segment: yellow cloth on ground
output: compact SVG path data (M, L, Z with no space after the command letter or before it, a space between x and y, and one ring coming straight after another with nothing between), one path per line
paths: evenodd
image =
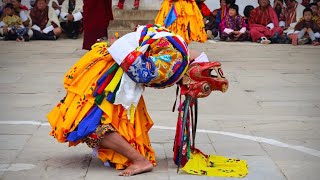
M183 0L178 0L174 2L170 2L173 0L164 0L162 4L158 14L155 20L155 24L160 24L158 25L164 26L164 22L171 8L172 4L174 4L174 6L178 15L177 19L168 27L167 28L184 38L185 42L189 44L191 41L204 42L207 40L207 36L204 28L203 17L199 8L194 0L189 1ZM188 29L189 27L190 31Z
M93 45L92 50L86 54L65 74L64 85L67 92L66 98L57 104L47 116L49 122L52 128L50 135L54 136L59 142L68 142L66 140L68 133L73 131L93 106L95 98L93 94L97 86L97 81L115 62L107 51L107 43L98 43ZM103 111L103 115L101 118L101 124L111 124L123 138L129 142L134 147L153 164L156 165L155 160L155 154L150 142L148 134L149 129L152 127L153 123L147 112L143 98L141 98L136 108L134 116L134 124L130 123L127 115L127 111L120 105L116 105L109 103L105 98L99 106ZM131 164L128 159L112 150L100 148L98 151L98 157L104 162L108 160L113 163L115 163L117 169L122 169ZM69 146L76 145L82 141L74 143L70 142Z
M210 155L206 157L202 154L198 152L193 152L195 153L191 153L191 156L189 160L182 169L188 173L198 175L216 176L227 177L245 177L248 173L248 168L245 160L234 159L232 158L228 158L221 156Z

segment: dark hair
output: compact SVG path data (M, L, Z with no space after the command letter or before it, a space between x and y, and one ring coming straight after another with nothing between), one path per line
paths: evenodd
M288 1L292 2L296 2L296 0L284 0L285 3L289 2Z
M226 4L230 4L231 5L236 3L236 0L226 0Z
M304 16L305 12L311 12L312 15L312 10L310 8L306 8L303 10L303 14Z
M239 13L239 9L238 5L234 4L231 4L229 8L229 9L233 9L236 10L236 14L238 15Z
M7 8L13 9L14 8L12 3L7 3L4 8L4 9Z
M245 17L249 18L250 16L251 11L255 8L251 5L247 5L244 9L244 12L243 13Z
M278 0L281 1L282 4L283 2L283 0ZM274 2L277 1L277 0L274 0Z
M311 3L307 6L307 8L311 8L313 6L317 6L317 3L315 2Z

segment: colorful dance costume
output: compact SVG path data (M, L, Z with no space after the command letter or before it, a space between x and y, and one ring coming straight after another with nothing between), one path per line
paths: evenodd
M125 157L113 150L101 147L100 143L106 133L111 132L117 132L132 146L142 155L148 159L154 165L156 165L155 154L150 142L148 134L149 130L153 126L153 122L148 114L142 94L145 87L164 88L174 85L183 77L189 65L189 58L187 45L183 39L178 35L162 27L155 25L148 25L144 26L139 26L136 31L128 34L115 41L109 48L106 42L97 43L91 47L93 49L83 56L77 63L73 65L65 75L64 80L64 84L67 94L48 115L48 120L52 128L51 135L60 143L68 142L70 146L74 146L80 143L86 143L89 147L94 148L97 152L98 156L103 162L107 162L117 169L124 169L130 165L130 161ZM186 167L194 167L192 161ZM188 168L187 172L194 174ZM241 171L244 176L246 171ZM196 160L196 153L193 158ZM226 174L230 176L234 174Z
M182 37L188 44L192 41L205 42L207 38L207 36L204 28L203 17L199 8L195 0L164 0L162 4L158 14L155 20L155 24L160 24L158 25L164 26Z

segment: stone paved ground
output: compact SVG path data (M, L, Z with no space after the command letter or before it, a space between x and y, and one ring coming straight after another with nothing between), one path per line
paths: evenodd
M320 176L320 98L319 94L320 82L320 48L311 46L271 45L264 45L249 43L218 43L210 41L204 44L191 44L192 48L206 52L214 60L222 61L223 69L230 82L230 87L226 94L216 93L205 99L200 99L200 108L199 127L202 131L197 134L197 146L205 152L232 157L236 157L247 160L249 166L249 175L243 179L256 180L280 180L284 179L295 180L317 180ZM118 177L115 170L104 166L99 160L91 157L91 150L84 145L68 148L66 144L60 144L48 135L50 128L46 123L45 115L65 94L62 84L63 75L73 63L85 53L81 48L82 40L71 40L61 39L55 42L43 41L24 43L8 42L0 41L0 179L6 180L19 179L84 179L88 180L105 179L206 179L210 177L191 176L184 173L176 174L176 168L172 160L172 145L175 131L163 129L162 126L174 128L177 114L170 112L175 96L175 88L160 90L146 89L145 98L151 116L155 122L155 126L150 133L152 143L157 155L158 166L150 173L128 178ZM215 179L229 179L227 178L211 178Z

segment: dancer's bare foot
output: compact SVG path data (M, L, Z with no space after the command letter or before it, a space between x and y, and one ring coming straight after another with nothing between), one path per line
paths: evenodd
M136 161L127 168L121 172L120 171L119 176L130 176L143 173L152 171L153 167L153 164L148 161L148 160L144 158L140 160L138 160Z

